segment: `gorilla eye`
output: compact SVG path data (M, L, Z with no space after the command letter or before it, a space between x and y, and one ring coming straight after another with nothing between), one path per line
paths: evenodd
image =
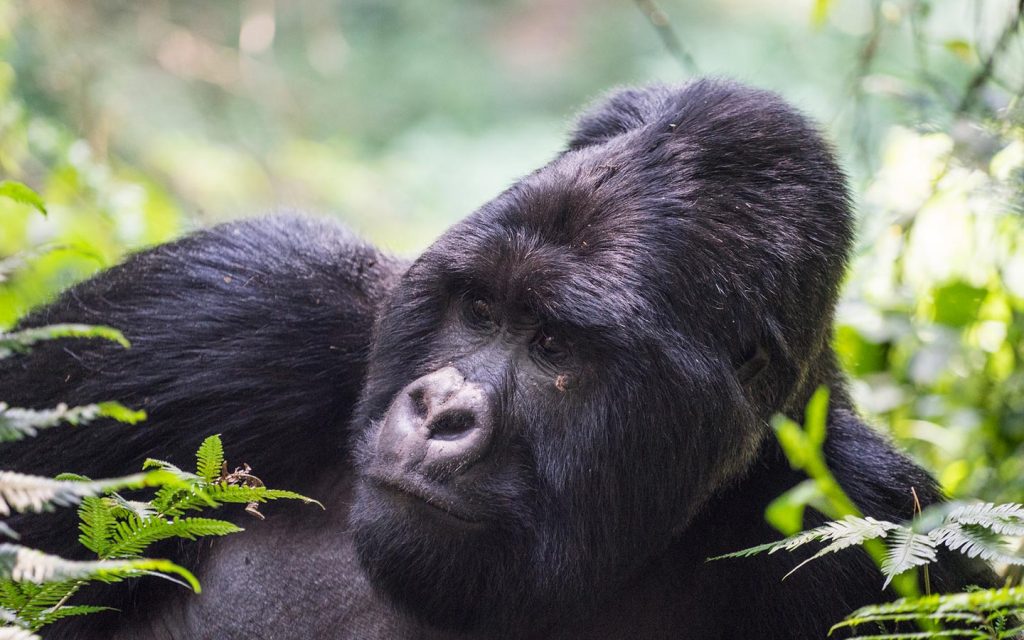
M494 319L490 304L482 299L474 299L469 306L469 313L473 321L483 324L488 324L493 323Z
M540 330L537 335L535 342L538 349L548 358L557 358L565 355L565 346L562 341Z

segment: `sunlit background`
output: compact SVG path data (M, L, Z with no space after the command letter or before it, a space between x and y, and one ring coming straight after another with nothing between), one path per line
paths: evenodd
M776 90L816 118L835 143L852 180L862 221L858 256L839 315L837 343L864 411L937 473L949 493L1000 500L1024 500L1024 66L1024 40L1016 0L749 0L635 2L624 0L463 0L442 2L251 0L243 2L198 0L0 0L0 177L23 181L43 194L49 215L5 201L0 204L0 328L68 284L117 261L124 253L215 222L282 209L299 209L336 217L389 251L412 256L451 224L556 153L577 109L617 85L682 81L699 74L724 75Z

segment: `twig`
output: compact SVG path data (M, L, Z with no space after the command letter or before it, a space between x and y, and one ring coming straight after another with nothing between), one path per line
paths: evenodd
M667 51L681 66L688 75L699 75L699 70L693 57L686 49L666 14L655 4L654 0L635 0L638 7L644 14L657 33Z
M957 110L957 115L962 114L969 110L977 98L978 93L991 77L994 70L995 63L998 57L1008 45L1024 20L1024 0L1018 0L1018 5L1014 15L999 36L993 49L981 67L968 84Z
M850 81L853 100L852 132L860 162L869 168L870 162L869 157L870 125L866 111L866 98L863 85L865 79L870 72L881 43L884 29L884 21L882 17L880 0L873 0L871 13L872 25L859 52L857 62Z

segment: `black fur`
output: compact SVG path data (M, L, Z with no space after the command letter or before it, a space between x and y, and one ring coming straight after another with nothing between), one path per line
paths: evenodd
M832 389L827 456L836 477L867 515L899 521L912 515L912 486L926 503L941 499L933 480L861 421L852 408L830 344L833 310L851 242L853 222L843 175L812 125L773 94L723 82L703 81L680 87L622 91L583 115L565 152L448 231L411 266L389 259L331 227L291 217L227 225L145 253L71 290L23 324L65 321L104 323L122 328L135 345L130 351L91 342L64 341L0 363L0 398L25 407L116 398L151 413L145 426L62 429L0 450L0 467L48 473L69 470L99 476L129 471L148 454L184 463L205 434L223 432L230 460L250 463L270 483L313 493L329 506L324 515L297 507L270 507L270 521L206 547L192 561L206 589L198 598L150 584L101 594L126 612L69 622L51 637L412 638L818 638L854 607L888 598L869 560L857 549L829 556L780 581L798 559L785 554L707 564L704 559L778 537L762 520L766 503L802 479L782 457L766 423L778 411L798 418L813 390L824 383ZM458 474L451 487L475 521L465 526L398 501L364 479L379 461L378 429L397 396L414 381L448 365L488 389L496 425L487 458ZM17 522L30 541L67 554L72 536L47 517ZM987 580L984 568L953 560L932 572L933 586L950 589ZM482 298L497 316L485 331L468 319L466 305ZM537 334L569 344L558 357L537 348Z

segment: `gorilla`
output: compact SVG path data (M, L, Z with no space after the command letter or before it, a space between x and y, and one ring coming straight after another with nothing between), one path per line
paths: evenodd
M105 323L123 329L133 348L67 339L0 362L0 397L18 407L117 399L150 414L145 425L56 429L0 450L0 468L39 473L73 471L99 477L132 471L149 454L185 464L203 436L222 433L231 463L248 462L269 484L304 492L325 502L326 511L276 503L242 535L159 550L194 568L205 588L200 596L150 579L84 592L80 600L119 609L55 625L49 638L370 638L710 638L818 639L855 607L890 598L867 555L857 549L827 556L781 581L802 556L782 554L707 564L707 558L778 538L762 518L767 503L805 478L788 465L767 424L775 413L799 418L816 387L831 388L826 458L843 487L867 515L899 522L913 515L913 488L925 504L943 499L932 478L858 418L831 345L833 312L852 241L854 221L843 174L813 124L776 95L726 81L703 80L684 85L619 91L581 116L564 151L446 232L415 261L394 260L327 223L290 215L228 224L135 255L24 318L23 327L59 322ZM74 556L73 523L27 515L15 523L30 544ZM951 590L986 580L985 568L951 558L931 572L932 587ZM824 521L810 510L806 527Z

